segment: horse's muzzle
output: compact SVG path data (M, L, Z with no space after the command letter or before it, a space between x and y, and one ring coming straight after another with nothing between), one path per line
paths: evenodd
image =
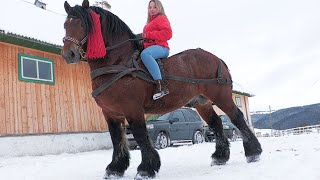
M80 61L80 53L73 49L69 49L71 50L65 51L62 50L61 54L64 59L66 60L67 64L78 64Z

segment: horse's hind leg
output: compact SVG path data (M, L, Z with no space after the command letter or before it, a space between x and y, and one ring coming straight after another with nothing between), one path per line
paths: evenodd
M128 145L127 140L125 136L125 133L121 124L124 123L124 117L110 116L107 113L103 112L107 121L107 122L113 145L113 151L112 162L107 166L106 170L105 179L109 179L115 177L122 177L126 169L128 168L129 164L130 157Z
M197 109L197 110L201 116L214 131L215 138L216 142L216 150L212 155L212 165L216 164L217 165L221 165L225 164L229 160L230 154L229 144L228 140L223 131L223 127L222 122L219 116L217 115L212 106L212 102L207 100L206 99L205 103L198 103L193 106ZM205 97L201 97L199 98L203 98Z
M216 102L217 106L227 114L231 120L234 125L240 130L243 141L244 151L245 149L245 155L247 159L247 162L253 162L258 161L262 152L262 149L260 144L258 140L251 130L249 128L240 109L235 105L233 101L230 96L230 99L225 99L218 102Z
M126 117L131 129L135 139L141 149L142 163L138 166L137 170L138 172L135 178L136 180L143 179L154 178L155 176L155 172L158 172L161 166L160 157L157 151L154 149L153 144L149 138L146 127L144 116L143 115L139 118L136 118Z

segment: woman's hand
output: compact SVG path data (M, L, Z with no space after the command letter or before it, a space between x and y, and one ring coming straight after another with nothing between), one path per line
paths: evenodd
M143 33L142 36L143 39L148 39L148 33Z

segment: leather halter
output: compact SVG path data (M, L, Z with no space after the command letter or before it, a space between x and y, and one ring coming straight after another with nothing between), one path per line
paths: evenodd
M82 46L87 42L88 36L86 35L80 42L74 38L67 36L66 35L63 39L63 43L64 42L67 40L73 42L76 46L76 47L79 52L81 57L84 59L86 55L86 53L83 49Z

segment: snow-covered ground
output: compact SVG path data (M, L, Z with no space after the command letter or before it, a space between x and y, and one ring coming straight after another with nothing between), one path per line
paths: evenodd
M299 180L303 179L308 180L320 180L320 134L316 133L308 134L279 137L263 137L259 138L264 151L259 162L247 164L245 159L242 145L242 141L231 142L231 157L227 164L223 166L210 166L211 161L210 157L214 150L215 143L206 143L195 145L175 147L164 149L159 151L162 162L162 166L156 178L157 179L184 180L195 179L208 180L206 179L223 180ZM0 179L5 180L100 180L104 173L104 169L111 160L112 150L104 150L74 154L51 155L41 156L9 157L0 157ZM136 173L136 169L140 162L141 155L139 150L133 150L131 153L131 164L122 179L133 179Z

